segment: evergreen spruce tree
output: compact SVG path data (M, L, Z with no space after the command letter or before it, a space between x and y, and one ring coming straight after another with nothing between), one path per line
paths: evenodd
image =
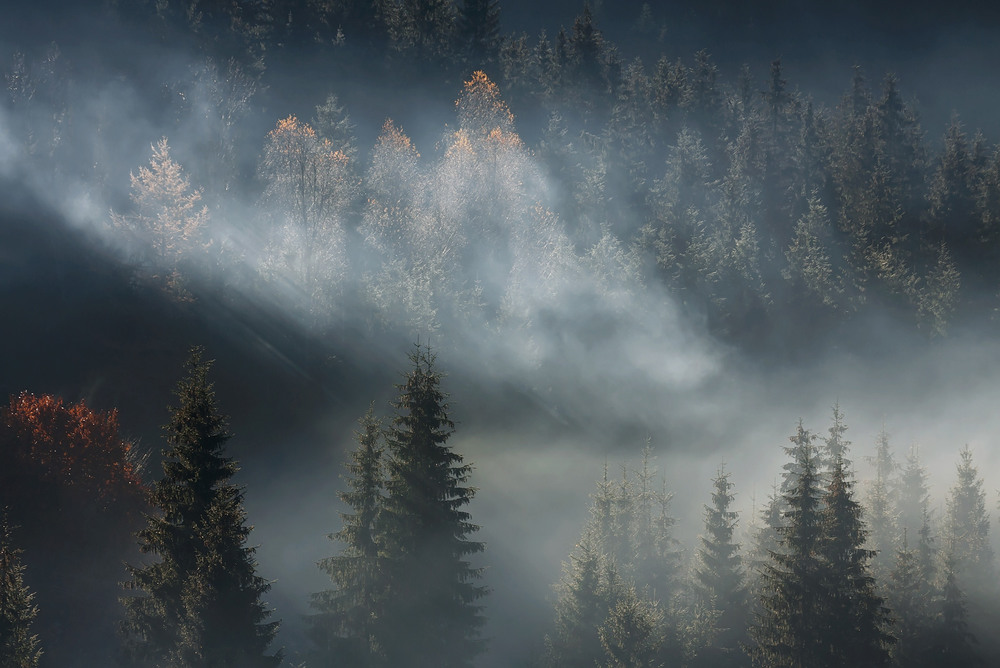
M592 505L590 514L589 529L595 540L595 544L601 556L609 558L615 554L616 549L614 511L615 496L613 483L608 478L608 465L605 461L603 479L597 483L597 488L592 497Z
M612 606L607 596L609 589L605 580L608 573L606 562L599 552L593 532L588 529L570 557L570 561L563 564L563 576L556 589L558 596L555 607L555 625L552 633L546 637L542 665L548 668L572 668L576 666L593 665L604 657L599 630Z
M895 511L897 504L897 494L895 473L898 468L891 449L888 434L883 426L876 440L876 453L869 460L875 468L875 477L866 497L869 528L868 546L873 552L872 568L877 579L883 581L892 568L894 555L898 544Z
M202 349L195 348L187 362L188 376L179 382L176 392L180 405L173 409L165 430L168 447L164 451L163 478L154 484L149 501L160 512L147 517L146 527L138 532L140 551L160 558L147 566L128 566L131 578L125 587L139 594L123 598L125 612L126 660L147 668L261 668L278 666L282 654L266 655L279 623L265 621L271 613L260 599L271 585L256 574L255 549L245 545L251 529L246 523L242 489L230 481L238 469L237 463L223 454L229 437L225 417L218 412L213 388L207 377L212 363L202 360Z
M751 605L756 615L759 610L759 603L762 599L762 593L766 583L763 577L771 560L771 555L782 550L780 527L784 525L785 501L775 483L766 503L753 519L749 532L752 538L750 549L747 555L747 565L748 587Z
M452 53L454 34L456 9L450 0L404 0L397 5L390 31L398 49L406 51L432 62L442 62Z
M976 648L977 640L975 634L969 629L969 616L965 593L960 586L956 573L954 556L950 554L945 558L944 571L944 582L939 609L931 636L931 643L927 665L941 668L953 666L979 666L984 664Z
M698 564L694 569L695 587L705 608L719 612L716 621L717 634L709 650L710 657L704 657L703 665L722 666L737 666L746 663L742 648L745 643L748 611L747 593L739 544L733 542L738 513L730 509L735 498L732 492L733 484L729 479L729 473L721 466L713 482L712 505L705 505L705 530L698 553Z
M928 592L932 591L937 578L937 560L938 552L934 537L931 532L931 526L929 514L925 514L920 529L916 552L917 564L921 579Z
M651 463L651 449L647 441L640 470L631 477L624 466L621 483L608 480L607 466L592 498L591 516L558 585L554 629L547 637L542 663L546 668L603 665L629 665L628 660L655 662L634 665L670 665L680 659L682 649L678 625L680 618L676 603L679 554L671 532L675 520L668 513L670 495L652 489L656 473Z
M796 225L791 242L785 252L787 265L782 274L786 281L790 281L794 301L810 308L815 302L829 309L837 308L841 290L837 284L830 256L829 242L825 239L829 234L830 223L827 208L815 197L810 197L807 202L808 210L800 219ZM812 307L809 312L817 312L816 308Z
M487 63L496 60L500 43L500 10L498 0L462 0L458 7L456 30L459 47L471 66L475 68L481 68Z
M917 313L919 325L926 328L932 336L944 336L947 332L947 327L952 315L958 306L959 293L962 283L962 277L948 247L942 242L938 248L935 261L929 268L924 278L924 283L916 297Z
M358 150L355 126L344 106L340 104L336 95L332 93L327 96L324 104L316 106L316 113L311 122L312 127L321 138L329 140L333 149L344 154L353 166Z
M656 567L656 542L653 531L654 523L653 511L657 496L653 486L655 471L652 465L651 439L647 438L643 451L641 467L636 473L634 486L635 494L635 529L634 534L635 556L634 560L636 580L639 584L640 589L647 583L645 574Z
M571 80L582 89L583 100L588 102L593 99L595 93L599 94L607 91L607 84L605 78L605 42L602 34L595 24L589 3L585 3L582 13L575 19L568 42L568 54Z
M936 546L931 523L930 499L927 480L927 472L921 464L917 448L912 446L899 478L899 488L897 498L897 523L906 542L916 547L907 548L904 544L904 550L912 552L913 566L918 584L918 599L924 607L923 615L931 617L931 599L936 593L938 551ZM896 611L895 605L890 605L899 619L903 613Z
M387 462L386 496L378 522L388 583L386 603L376 636L390 666L447 668L469 666L484 646L478 634L484 620L479 602L488 589L477 583L483 570L470 564L469 557L484 550L484 544L468 539L478 528L464 508L473 498L474 490L467 485L471 467L446 444L454 429L441 385L441 374L435 368L435 356L427 347L418 347L410 356L412 367L398 387L400 395L393 405L397 412L386 435L390 456Z
M895 640L888 632L889 612L877 590L868 565L875 553L863 547L867 532L863 524L861 505L853 498L852 483L847 476L843 459L838 456L835 460L822 518L823 535L819 547L825 573L823 604L825 608L824 623L813 630L829 653L819 665L838 666L873 666L888 665L890 661L888 649Z
M851 469L851 461L847 456L850 448L851 442L845 438L847 428L844 418L844 414L837 402L832 409L832 423L828 430L829 436L823 440L823 446L821 452L821 464L830 477L840 461L841 468L848 474Z
M887 602L892 612L894 620L893 631L896 641L892 651L893 660L899 666L922 666L929 649L929 635L931 631L931 590L928 583L924 581L922 571L916 551L910 548L905 529L902 546L897 552L895 565L889 576L887 584Z
M368 411L359 421L360 429L356 433L357 447L346 465L348 490L338 494L350 511L341 513L343 528L329 537L345 546L339 554L319 561L319 566L331 579L335 588L314 595L312 603L317 612L310 620L310 634L317 647L316 658L329 666L338 662L353 666L378 666L381 658L376 636L377 625L384 600L385 584L381 576L381 558L379 552L379 537L376 532L378 514L381 507L384 472L381 420L374 416L374 407L370 407Z
M678 542L673 534L676 521L670 511L671 494L666 492L664 480L661 490L653 490L653 481L657 473L652 464L652 452L648 441L643 453L642 469L637 472L635 483L637 487L635 505L634 549L635 553L632 570L637 591L651 599L666 604L676 592L682 554Z
M25 568L21 560L21 550L15 548L12 539L12 529L8 521L6 510L0 513L0 668L37 668L42 653L38 637L32 633L32 625L38 613L37 606L33 603L34 595L24 582L23 575Z
M682 556L682 552L679 542L674 536L675 517L670 513L670 503L673 495L666 492L664 480L657 498L658 511L653 522L654 539L653 544L655 549L653 567L644 580L649 588L649 595L657 600L668 601L676 591Z
M902 99L895 74L887 74L884 79L881 98L875 103L876 129L880 142L882 157L900 194L902 204L907 210L914 211L920 206L919 197L923 189L926 164L926 152L923 146L923 135L915 110Z
M969 259L970 247L975 240L978 229L976 218L976 187L978 183L977 166L974 162L967 136L958 118L954 116L944 137L944 150L937 162L927 191L929 223L926 239L935 246L943 242L956 253L959 260Z
M957 479L950 492L947 502L945 525L945 544L949 546L954 572L965 588L975 583L975 587L993 586L994 556L989 537L990 518L986 510L983 482L973 462L971 450L966 446L960 453L960 460L957 466Z
M819 555L822 538L821 490L813 435L800 422L795 435L791 437L794 469L798 471L795 484L783 495L788 508L784 516L786 523L778 528L782 551L771 552L771 561L764 566L756 619L750 630L754 645L750 648L754 665L771 668L793 668L830 666L829 651L822 631L828 623L824 598L825 570Z
M636 551L635 547L636 511L636 500L631 481L628 476L627 469L623 464L622 469L622 477L619 483L617 491L613 499L613 518L614 540L613 551L610 555L621 573L630 577L634 574Z
M665 665L660 657L664 636L662 628L663 614L659 608L640 597L634 587L628 587L610 611L606 619L598 630L600 641L605 653L605 660L597 664L603 668L658 668Z
M921 529L930 511L929 505L930 501L926 470L921 463L917 446L912 446L900 471L898 495L896 497L896 508L895 512L899 529L909 535L911 541L920 535Z

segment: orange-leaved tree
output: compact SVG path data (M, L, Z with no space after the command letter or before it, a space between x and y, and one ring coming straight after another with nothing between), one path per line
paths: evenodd
M93 411L82 401L69 405L60 397L22 392L19 396L11 397L9 405L0 411L0 457L3 463L1 476L5 479L3 497L24 486L29 494L39 483L75 490L107 509L120 504L132 505L141 495L141 485L130 443L120 437L117 411ZM8 505L24 499L6 499Z
M55 396L23 392L0 408L0 506L7 506L12 523L20 526L19 547L23 549L29 583L37 596L39 612L36 629L45 646L45 665L76 666L84 656L88 665L112 665L117 644L118 585L124 574L123 561L132 556L133 536L145 507L145 492L130 443L121 437L117 411L95 411L82 402L72 403Z

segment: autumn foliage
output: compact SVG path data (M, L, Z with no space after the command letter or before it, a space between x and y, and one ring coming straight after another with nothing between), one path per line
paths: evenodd
M137 173L131 175L131 199L135 210L126 216L112 211L112 223L115 228L132 237L145 250L145 260L157 268L176 271L183 258L206 245L203 238L208 219L208 208L201 203L202 191L193 188L181 165L172 159L166 137L151 147L152 155L149 167L140 167Z
M348 157L327 139L319 137L311 126L301 122L293 115L278 121L276 127L269 132L260 171L267 182L265 199L285 210L290 220L305 228L319 228L336 214L350 196L354 184L348 175Z
M146 506L146 490L139 477L131 444L121 436L117 411L96 411L81 401L74 404L56 396L25 393L11 397L8 405L0 405L0 506L8 507L12 523L20 526L17 539L28 566L26 578L36 594L39 613L37 631L46 649L41 666L113 665L112 651L117 645L118 587L123 575L122 562L134 554L133 534Z
M122 504L131 505L141 497L141 483L132 459L131 444L120 437L117 411L94 411L83 402L68 404L60 397L23 392L0 411L0 478L3 482L2 496L5 503L13 506L28 502L28 498L7 498L13 495L28 494L39 485L50 486L74 492L106 509Z
M460 126L467 131L485 137L497 131L501 134L514 133L514 117L506 104L502 99L497 85L491 81L483 71L475 71L469 81L464 82L462 94L455 103L458 113Z

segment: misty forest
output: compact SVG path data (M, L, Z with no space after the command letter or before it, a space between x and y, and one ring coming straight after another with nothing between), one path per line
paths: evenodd
M447 668L1000 666L1000 419L1000 122L997 118L1000 12L971 3L672 3L485 0L43 0L6 6L0 19L0 557L0 667L344 667Z

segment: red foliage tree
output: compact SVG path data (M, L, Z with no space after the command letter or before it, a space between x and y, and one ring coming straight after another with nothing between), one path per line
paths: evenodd
M82 402L68 403L58 396L23 393L10 399L9 405L0 406L0 507L7 506L12 522L20 526L19 539L39 609L37 632L46 646L41 666L77 667L111 664L117 643L116 625L121 612L117 597L124 574L123 562L135 555L133 535L146 508L145 488L140 479L130 443L121 437L117 411L95 411Z
M82 496L99 502L103 509L110 510L121 504L132 505L141 495L141 484L132 458L131 444L120 437L117 410L100 412L90 409L84 402L68 405L59 397L22 392L19 396L11 398L9 406L2 410L2 422L0 426L0 460L4 478L15 477L12 482L15 490L41 482L76 491Z

